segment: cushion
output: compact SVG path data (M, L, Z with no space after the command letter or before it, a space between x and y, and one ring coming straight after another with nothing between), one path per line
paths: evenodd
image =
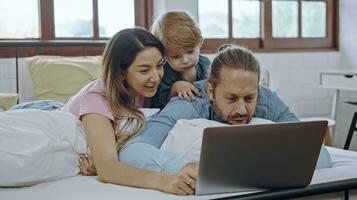
M36 97L39 100L48 99L55 100L66 103L70 97L77 93L81 88L91 81L95 80L99 75L101 71L101 64L102 56L69 57L57 56L35 56L26 59Z
M14 93L0 93L0 111L2 110L6 110L15 105L16 105L18 97L18 94Z

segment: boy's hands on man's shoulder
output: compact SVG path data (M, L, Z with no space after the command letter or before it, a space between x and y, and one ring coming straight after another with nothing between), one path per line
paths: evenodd
M193 84L189 82L185 81L178 81L174 83L171 88L171 96L177 96L182 99L187 99L185 100L191 101L195 99L195 96L201 96L199 89Z

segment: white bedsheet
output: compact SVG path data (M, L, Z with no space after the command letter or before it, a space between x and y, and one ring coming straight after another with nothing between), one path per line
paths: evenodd
M30 187L0 189L0 200L30 200L34 199L39 200L49 200L53 199L57 200L78 199L92 200L96 199L107 200L121 199L136 200L146 199L165 200L173 200L177 199L182 200L190 199L201 200L234 195L239 194L239 193L202 196L178 196L167 194L153 190L140 189L110 184L101 183L94 177L75 176L75 177L40 184ZM357 152L347 151L335 148L328 148L328 150L331 154L333 163L333 167L329 169L322 169L316 170L313 179L312 184L328 182L352 178L357 178Z

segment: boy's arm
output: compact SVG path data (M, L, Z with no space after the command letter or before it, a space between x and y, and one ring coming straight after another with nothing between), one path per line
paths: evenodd
M200 117L198 113L191 102L174 98L162 111L147 122L145 128L140 135L133 139L123 148L119 154L119 160L131 165L149 170L158 171L172 174L177 172L185 165L192 161L177 157L173 154L160 150L162 144L178 119L191 119Z
M182 80L178 80L171 84L170 90L168 98L170 98L169 99L173 97L178 96L181 98L186 98L184 99L190 100L194 99L194 95L198 96L202 96L198 88L194 87L194 85L189 82ZM205 79L207 78L207 74L210 68L211 63L207 56L205 56L201 54L200 53L196 69L196 74L197 80L195 81L200 81Z

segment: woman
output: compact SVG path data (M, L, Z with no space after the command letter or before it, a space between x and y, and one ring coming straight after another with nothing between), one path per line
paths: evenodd
M193 190L188 188L183 179L181 174L171 175L143 170L129 166L118 161L117 152L127 141L141 131L144 125L144 115L137 109L140 108L150 106L150 98L154 96L156 92L163 75L163 66L165 62L163 57L165 49L159 40L146 30L139 28L132 28L123 30L114 35L107 45L103 55L103 72L101 77L90 83L69 100L67 104L59 110L65 112L69 112L75 115L81 120L84 127L88 143L95 168L100 181L104 182L135 187L154 189L169 193L183 195L192 194ZM83 163L91 160L82 158L81 161L81 171L84 171Z
M121 163L118 159L117 152L125 143L143 129L144 123L144 114L137 109L150 106L150 98L155 95L160 82L163 76L164 55L165 49L161 42L149 32L141 28L132 28L123 30L114 35L107 45L103 54L103 71L101 76L96 80L86 85L63 106L53 101L40 101L27 105L23 104L13 109L30 108L41 109L45 107L49 110L60 107L59 111L71 113L82 122L90 151L91 157L81 156L80 163L80 172L85 175L98 175L100 181L110 183L142 188L155 189L169 193L183 195L193 194L194 190L184 180L191 171L178 173L175 175L171 175L143 170Z

